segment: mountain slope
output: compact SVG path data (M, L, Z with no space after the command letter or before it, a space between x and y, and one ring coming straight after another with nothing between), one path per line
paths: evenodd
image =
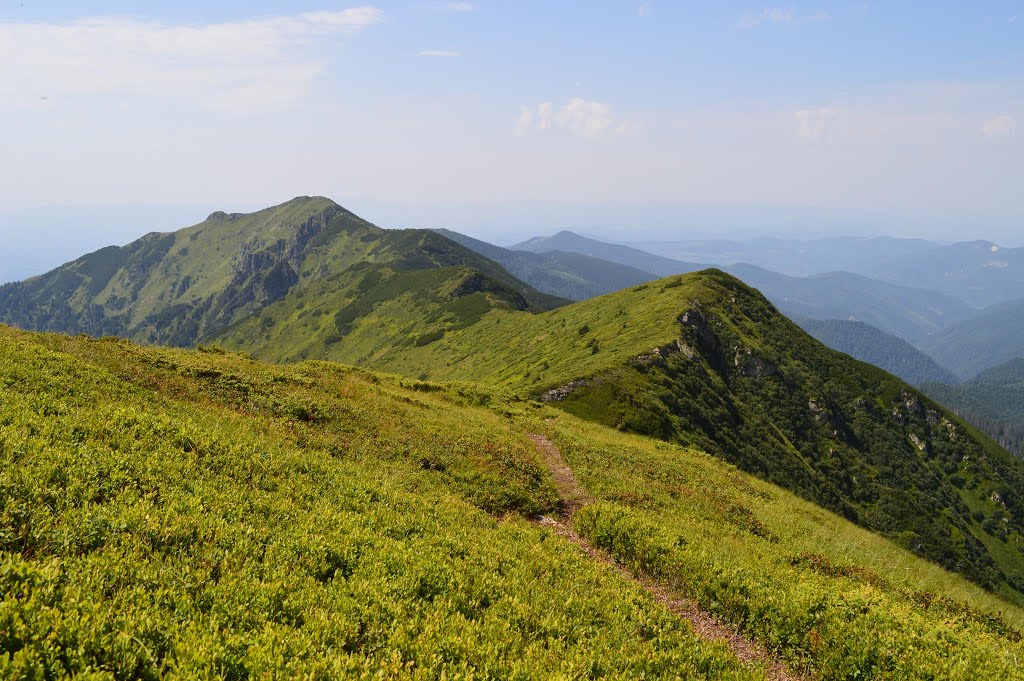
M925 342L922 347L927 353L963 379L970 379L982 371L1024 356L1024 299L992 306L953 326Z
M790 277L749 265L735 265L724 269L761 291L786 314L821 319L850 319L864 322L888 333L918 344L932 335L968 317L976 311L955 298L931 291L895 285L846 272L834 272L803 277Z
M973 379L958 385L944 385L928 384L923 387L932 397L954 410L957 414L977 427L1010 451L1024 458L1024 359L1015 359L1005 364L986 370Z
M366 366L434 379L475 380L500 385L551 401L571 413L610 426L699 447L892 538L911 549L994 589L1019 593L1024 587L1024 557L1015 544L1024 527L1024 464L901 381L876 368L827 349L777 312L761 295L727 274L711 270L643 285L539 315L494 311L474 326L415 348L381 349L364 360Z
M946 384L957 383L957 377L942 367L927 355L905 341L862 322L845 320L818 320L805 317L792 317L797 324L815 338L831 348L850 355L859 360L875 365L913 385L920 385L927 382Z
M512 274L539 291L571 300L580 300L601 295L658 278L649 272L613 262L569 251L553 251L535 252L507 249L448 230L438 228L438 233L500 264Z
M511 247L512 249L540 253L555 251L564 251L577 253L624 265L662 277L702 269L703 265L666 258L627 246L607 243L581 236L569 231L562 231L552 236L535 237Z
M727 623L809 677L827 679L1006 679L1018 674L1024 611L839 518L703 453L585 423L552 407L512 400L481 387L421 383L320 362L271 367L238 355L135 346L127 342L24 333L0 326L0 490L0 673L4 678L92 676L123 678L341 678L504 678L567 677L763 679L766 672L690 626L665 604L686 603ZM550 522L529 522L533 513L557 513L556 485L525 433L547 433L594 500L577 514L575 529L592 547L584 552Z
M332 276L335 285L365 278L374 267L400 279L413 273L444 268L455 283L474 273L482 279L473 304L485 309L492 305L510 305L518 309L546 309L565 302L530 289L494 263L428 230L382 230L322 197L300 197L281 205L250 214L213 213L205 222L170 234L151 234L127 246L104 248L36 278L0 287L0 321L29 329L120 336L146 342L186 346L218 336L231 326L257 315L263 308Z

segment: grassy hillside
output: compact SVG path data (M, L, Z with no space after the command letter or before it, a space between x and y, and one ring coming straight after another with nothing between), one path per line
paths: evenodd
M471 270L487 281L484 292L472 299L471 306L512 305L518 309L546 309L564 302L531 289L493 262L428 230L382 230L322 197L300 197L281 205L250 214L213 213L205 222L170 234L151 234L125 247L107 247L39 277L0 287L0 321L34 330L121 336L144 342L188 346L212 338L277 301L291 298L330 277L337 289L366 279L367 266L405 275L445 267L455 279Z
M976 426L1010 451L1024 458L1024 359L1017 359L1002 365L986 370L973 379L958 385L927 384L922 388L940 402L948 406L963 418Z
M727 274L713 270L658 281L537 315L495 310L469 329L451 332L428 343L341 357L346 361L434 380L473 380L504 386L548 400L578 416L613 427L699 447L829 508L997 591L1018 597L1024 587L1024 556L1017 542L1024 529L1024 464L911 387L883 371L827 349L781 315L760 294Z
M439 229L438 233L498 263L519 279L540 291L571 300L580 300L605 294L655 279L656 275L643 270L590 256L568 251L553 251L535 252L505 249L449 230Z
M471 386L428 384L320 362L273 367L233 354L138 347L123 341L32 334L0 328L0 677L54 678L86 673L101 678L176 676L242 679L260 676L450 678L620 677L763 678L763 669L739 661L725 645L708 643L657 600L673 594L690 598L814 678L893 678L1004 679L1018 675L1024 612L870 533L701 452L605 429L549 407ZM632 568L618 571L528 518L556 509L555 485L525 433L544 433L557 442L595 500L575 516L579 532Z
M793 318L804 330L829 347L848 354L857 359L875 365L913 385L928 383L954 384L958 378L921 351L903 340L862 322L843 320L820 320L803 317Z
M985 370L1024 356L1024 299L993 306L948 329L931 339L922 346L924 350L963 379L968 380Z

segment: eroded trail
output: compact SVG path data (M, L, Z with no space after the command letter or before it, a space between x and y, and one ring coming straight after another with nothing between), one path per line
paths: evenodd
M603 551L594 547L572 529L572 517L575 512L592 501L586 490L579 482L556 446L547 437L529 433L528 438L533 441L552 473L555 485L561 499L560 518L540 517L537 522L580 547L589 557L607 564L631 580L639 584L653 596L655 600L676 615L688 621L695 633L706 640L726 644L742 662L753 665L761 665L769 681L802 681L807 678L790 670L785 663L774 656L763 646L705 611L694 601L678 594L656 580L631 570Z

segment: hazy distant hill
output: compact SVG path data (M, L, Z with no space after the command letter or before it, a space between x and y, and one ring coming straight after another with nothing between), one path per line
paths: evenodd
M1009 450L1024 457L1024 359L1018 358L999 366L988 369L970 381L957 385L945 385L927 384L922 388L936 399L952 409L963 418L976 426Z
M570 231L561 231L554 235L535 237L511 247L515 250L522 250L538 253L554 251L569 251L624 265L661 276L665 276L699 270L706 266L697 263L680 261L667 258L627 246L608 243L581 236Z
M1024 248L1007 248L988 241L963 242L946 245L920 239L838 237L807 240L764 238L731 241L722 240L657 242L641 242L632 244L644 250L673 258L726 265L748 263L792 276L802 276L837 271L848 271L884 281L921 289L934 290L959 299L977 308L1024 297Z
M939 247L938 243L920 239L905 239L886 237L834 237L806 240L767 237L742 240L695 240L640 242L631 244L643 250L677 259L713 263L721 266L747 263L792 276L805 276L824 272L845 271L863 273L873 271L879 260L896 256L910 256Z
M556 251L533 252L522 250L510 250L445 229L437 229L438 233L500 264L519 279L542 292L573 300L580 300L604 294L658 278L654 274L621 264L569 251Z
M977 307L981 307L1024 298L1024 248L1005 248L988 241L974 241L936 247L916 254L892 256L878 260L866 273L884 280L911 286L935 290L957 297Z
M738 265L724 268L761 291L787 314L809 317L816 319L850 319L863 322L903 339L918 343L945 328L970 316L975 310L955 298L931 291L890 284L847 272L835 272L803 277L791 277L749 265Z
M926 341L922 346L927 353L963 379L969 379L984 370L1024 356L1024 299L992 306L973 315Z
M930 357L904 340L880 330L863 322L846 320L819 320L806 317L793 318L803 329L828 346L886 370L913 385L920 385L927 382L948 384L957 382L957 376L942 367Z

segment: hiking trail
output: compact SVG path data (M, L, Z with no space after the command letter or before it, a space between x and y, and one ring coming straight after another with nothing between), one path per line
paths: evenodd
M730 625L717 619L694 601L679 594L652 578L632 570L618 562L610 555L592 545L573 530L571 520L576 511L590 503L592 499L580 483L555 444L543 435L527 434L551 472L560 500L559 519L541 516L535 521L578 546L591 558L607 564L632 581L639 584L660 604L677 616L687 621L698 636L708 641L725 643L742 663L750 665L762 665L767 681L804 681L807 677L791 671L787 665L758 642L746 636Z

